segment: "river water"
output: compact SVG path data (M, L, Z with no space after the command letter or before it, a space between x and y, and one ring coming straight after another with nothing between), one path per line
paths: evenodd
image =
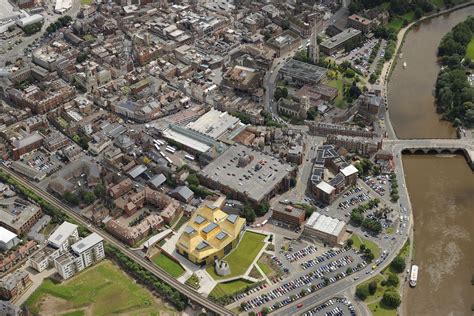
M388 97L390 118L398 138L404 139L411 138L456 138L456 132L451 123L446 121L441 121L435 109L434 90L437 75L440 69L436 58L437 48L442 38L454 26L465 19L470 15L474 15L474 5L424 22L410 31L405 38L405 43L402 48L402 58L397 60L397 64L392 74L389 82ZM404 61L408 66L403 68Z
M403 162L406 179L414 214L414 263L420 266L417 288L407 290L404 299L407 303L407 315L471 315L471 304L474 304L474 288L471 284L471 279L474 274L474 175L463 156L442 157L426 155L403 155ZM454 138L456 133L449 122L441 121L435 111L433 92L439 67L436 61L436 51L442 37L455 25L474 13L474 7L472 6L425 22L408 33L402 50L403 58L398 60L398 64L392 75L388 88L389 107L391 122L399 138ZM408 64L405 70L402 66L403 60Z

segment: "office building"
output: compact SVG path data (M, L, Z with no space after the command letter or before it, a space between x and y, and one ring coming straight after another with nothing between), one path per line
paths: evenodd
M293 227L299 227L304 223L305 215L305 211L301 209L290 206L286 206L283 210L279 210L275 209L272 210L272 219Z
M328 55L331 55L338 51L348 48L353 49L351 48L357 46L361 42L362 36L362 32L353 28L349 28L336 35L324 41L320 44L320 48L322 52Z
M291 59L284 63L283 67L279 71L279 79L288 82L288 84L298 86L302 86L306 84L313 85L320 83L326 76L327 69L318 66L303 62L293 59Z

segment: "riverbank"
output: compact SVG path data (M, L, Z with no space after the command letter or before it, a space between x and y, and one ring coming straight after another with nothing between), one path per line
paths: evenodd
M468 7L474 5L474 2L468 2L455 7L431 14L411 23L405 27L401 29L397 35L396 47L392 59L384 63L381 73L379 83L382 88L382 94L385 104L385 123L389 140L390 139L395 139L399 138L395 130L394 125L391 119L389 102L388 99L388 86L390 79L397 64L398 59L407 35L408 35L413 28L419 26L422 22Z

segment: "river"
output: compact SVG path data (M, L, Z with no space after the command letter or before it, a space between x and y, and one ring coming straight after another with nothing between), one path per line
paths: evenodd
M420 266L417 288L405 290L408 315L471 315L471 304L474 304L474 288L471 284L471 279L474 272L474 174L462 156L439 157L428 155L403 155L403 162L407 185L413 209L414 221L414 263ZM436 61L436 51L442 37L455 25L474 13L474 7L472 6L425 22L408 33L402 50L403 58L399 60L388 85L388 97L391 122L398 137L403 139L416 138L456 138L455 130L449 122L442 121L435 111L433 92L439 66ZM405 70L402 66L403 60L408 64Z
M389 82L388 97L390 117L393 126L398 138L404 139L411 138L455 138L457 133L450 122L440 120L440 116L435 112L434 89L437 76L440 68L437 62L437 48L442 37L454 26L465 19L470 15L474 15L474 5L445 15L428 20L415 27L407 34L404 45L401 50L403 58L398 60ZM407 67L403 69L403 62L407 63Z

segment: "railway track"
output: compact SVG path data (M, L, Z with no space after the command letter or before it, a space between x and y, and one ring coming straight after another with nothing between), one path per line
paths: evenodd
M145 259L136 254L110 235L102 230L90 225L87 221L75 212L67 205L51 194L38 187L28 180L18 175L1 164L0 168L11 176L14 180L28 188L43 198L49 203L62 211L78 223L87 227L92 232L99 234L106 241L117 248L125 254L164 282L170 285L186 296L192 301L212 312L218 315L233 315L234 313L222 306L202 296L189 286L181 283L169 275L162 269L154 265Z

